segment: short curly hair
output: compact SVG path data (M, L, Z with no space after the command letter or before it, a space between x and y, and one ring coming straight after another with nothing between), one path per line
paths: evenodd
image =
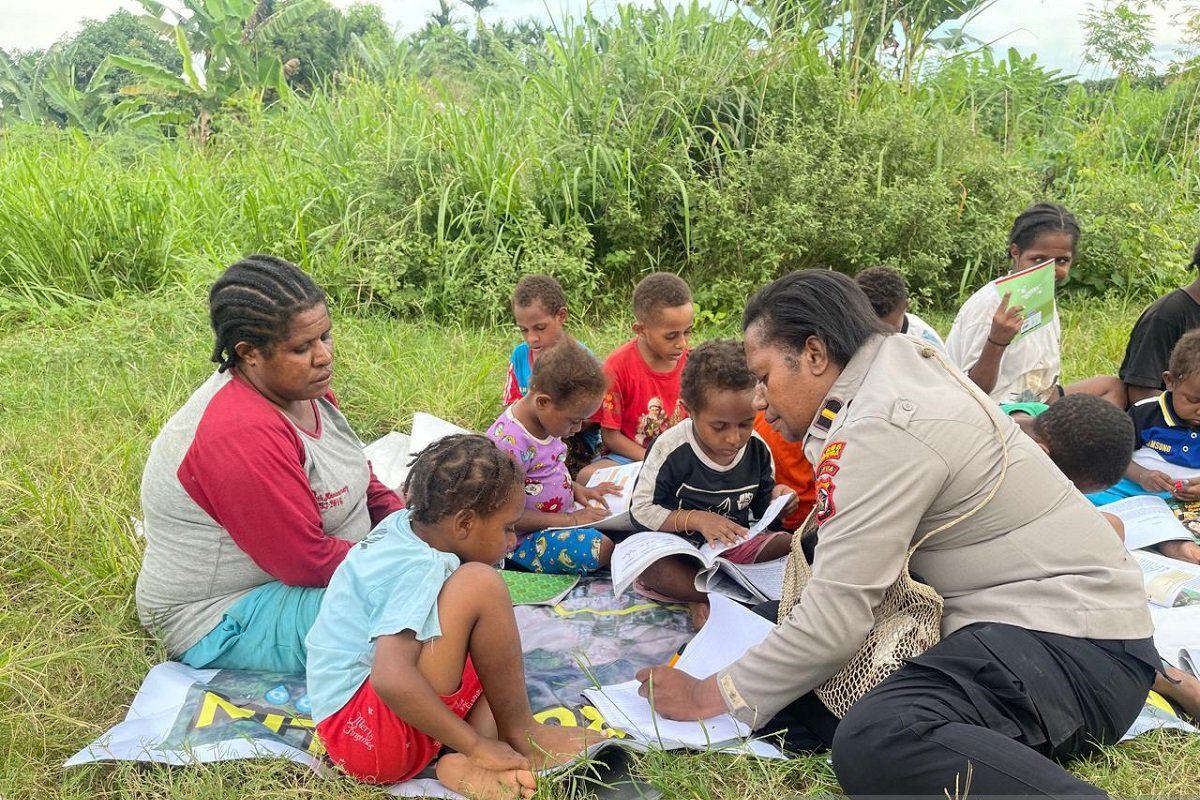
M1045 445L1050 458L1077 487L1091 491L1106 489L1121 480L1131 460L1135 442L1134 427L1129 415L1112 404L1094 395L1072 394L1059 399L1033 420L1033 436Z
M868 297L877 316L882 318L894 312L904 304L908 296L907 284L902 274L891 266L876 266L861 271L855 277L855 281Z
M755 389L756 379L747 367L744 344L740 340L718 339L705 342L690 352L682 373L680 383L680 396L692 414L702 410L707 399L713 391L746 391Z
M1168 364L1168 368L1173 379L1177 381L1185 379L1200 372L1200 329L1194 329L1181 336L1172 349Z
M607 389L609 381L599 361L574 339L567 337L558 343L540 353L533 365L529 388L529 393L538 392L546 394L556 406L562 406L582 397L601 398Z
M551 276L543 274L530 274L520 278L514 289L512 297L512 307L517 308L527 308L539 302L546 312L552 315L567 307L567 300L564 290L557 280Z
M633 309L635 318L639 321L646 322L663 309L686 305L692 302L692 294L686 282L676 274L662 272L654 272L643 278L636 286L633 295Z

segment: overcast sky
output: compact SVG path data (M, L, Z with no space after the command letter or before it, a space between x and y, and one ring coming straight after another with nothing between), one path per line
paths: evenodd
M1086 77L1097 75L1097 67L1083 63L1081 18L1090 0L998 0L968 25L967 32L985 41L994 42L1001 48L1014 47L1026 54L1036 52L1040 60L1051 66ZM0 48L42 48L76 29L81 18L102 18L119 8L140 9L135 0L0 0ZM491 19L550 18L578 12L587 6L587 0L495 0L496 7L487 13ZM429 11L437 6L437 0L378 0L387 18L403 34L421 26ZM1156 12L1156 54L1162 62L1169 61L1178 42L1177 27L1171 24L1171 16L1185 5L1184 0L1167 0L1165 10ZM607 14L617 5L616 0L592 0L591 6L600 15ZM338 6L348 5L351 0L333 0ZM720 8L725 0L710 0L712 5ZM470 10L462 8L461 16L466 19Z

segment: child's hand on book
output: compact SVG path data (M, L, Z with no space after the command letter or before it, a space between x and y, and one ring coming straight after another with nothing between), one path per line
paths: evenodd
M1021 305L1008 306L1012 292L1006 292L1002 298L999 306L993 317L988 338L993 343L1002 347L1006 347L1020 331L1024 320L1023 313L1024 309Z
M597 506L587 505L568 514L571 526L592 524L600 521L610 516L610 513L606 506Z
M1181 480L1175 481L1171 490L1174 497L1179 500L1186 502L1194 502L1200 499L1200 480Z
M783 484L777 484L772 493L773 500L783 495L787 494L791 495L790 499L781 512L781 516L785 517L793 513L799 505L799 498L791 487Z
M607 509L608 505L605 499L605 495L622 495L622 486L613 482L602 482L593 487L588 487L576 483L574 487L574 495L576 502L586 506L599 506Z
M748 535L748 530L729 519L716 513L708 512L699 512L694 522L696 528L710 545L734 545L740 543Z

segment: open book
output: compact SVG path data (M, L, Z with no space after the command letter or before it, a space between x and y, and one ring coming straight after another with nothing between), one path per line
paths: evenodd
M1200 605L1200 566L1162 556L1156 553L1145 551L1138 551L1133 554L1143 571L1146 595L1150 603L1167 608Z
M1130 550L1135 550L1152 546L1163 542L1176 540L1193 541L1193 536L1177 519L1171 509L1163 499L1154 495L1142 495L1128 498L1101 506L1099 511L1117 516L1124 523L1126 548Z
M631 531L634 526L629 511L634 484L641 469L642 462L634 462L629 464L603 468L594 472L586 485L591 488L606 482L617 484L621 489L621 493L616 495L606 495L605 499L611 514L600 521L556 528L562 530L578 528L592 528L603 531ZM576 509L583 507L577 505Z
M638 695L639 683L635 680L586 690L584 694L601 714L609 726L624 731L633 741L626 745L672 749L725 750L730 748L764 757L783 757L779 750L766 742L748 740L751 734L750 728L727 713L700 721L669 720L657 714L653 706L653 686L650 699ZM715 596L711 602L711 614L706 624L687 646L675 667L697 678L706 678L732 663L751 647L763 640L773 627L772 623L723 597Z
M694 586L699 591L724 595L742 602L758 602L780 599L786 564L786 557L762 563L735 564L722 557L721 553L735 545L718 545L708 544L698 547L678 534L662 532L643 532L631 536L618 543L614 550L611 565L614 594L622 594L643 571L659 559L675 555L682 555L696 559L700 569ZM751 538L764 531L792 498L789 494L775 499L756 523L750 528L746 539Z

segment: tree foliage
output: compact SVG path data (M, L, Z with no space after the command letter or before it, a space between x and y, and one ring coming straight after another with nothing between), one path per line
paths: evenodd
M274 26L270 35L263 39L260 46L277 57L285 64L294 59L298 60L297 68L288 78L294 88L312 89L324 81L332 80L352 69L358 61L361 48L377 48L392 42L392 34L378 6L360 3L352 5L344 12L324 0L314 0L311 11L290 24ZM281 11L298 0L282 0L274 7Z
M103 20L85 20L79 32L66 45L65 49L74 68L76 86L82 90L100 68L105 58L112 53L134 57L158 65L171 72L179 73L182 67L180 55L173 42L163 37L139 17L122 8ZM102 89L115 94L122 87L136 84L138 80L135 74L120 68L109 70L101 83Z
M1085 59L1090 63L1107 66L1119 75L1132 78L1144 78L1152 73L1153 33L1153 19L1150 8L1163 8L1162 0L1121 0L1113 5L1097 6L1095 2L1090 4L1084 16L1083 24L1085 32Z

